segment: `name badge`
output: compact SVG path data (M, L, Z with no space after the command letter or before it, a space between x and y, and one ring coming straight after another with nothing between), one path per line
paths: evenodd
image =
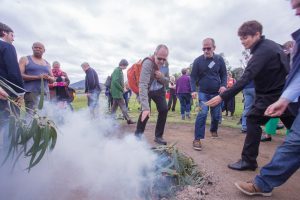
M211 63L207 66L211 69L215 64L215 62L214 61L210 62Z

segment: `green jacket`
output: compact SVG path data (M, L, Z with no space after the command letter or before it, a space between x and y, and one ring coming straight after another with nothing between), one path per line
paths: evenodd
M111 86L110 90L111 92L112 98L117 99L121 99L123 98L124 86L124 76L121 68L119 67L117 67L113 72L111 76Z

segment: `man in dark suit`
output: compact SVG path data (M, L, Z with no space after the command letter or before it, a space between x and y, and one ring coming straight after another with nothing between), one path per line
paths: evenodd
M18 63L16 51L12 43L14 40L13 30L6 25L0 22L0 80L4 82L8 85L16 91L14 92L20 93L24 92L22 88L23 88L23 82L20 71ZM4 139L3 143L5 150L8 146L9 142L5 140L9 139L7 136L8 132L7 128L8 124L8 116L10 115L7 98L8 96L17 97L16 95L7 90L4 87L0 88L0 134ZM18 96L17 100L19 101L23 98Z

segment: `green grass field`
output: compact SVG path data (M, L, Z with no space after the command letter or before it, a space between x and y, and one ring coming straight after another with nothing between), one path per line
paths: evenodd
M234 128L239 128L240 126L241 125L237 125L238 119L239 120L243 110L242 95L240 92L235 98L236 100L236 109L233 117L227 117L223 116L224 120L222 121L222 125ZM171 113L171 110L168 114L167 122L175 123L179 123L194 124L197 113L196 111L195 113L195 106L192 107L191 116L191 120L181 120L180 109L180 104L178 100L176 106L176 111ZM136 121L139 115L139 105L135 97L135 95L133 95L130 100L129 103L129 115ZM86 107L87 103L86 96L82 95L77 95L73 103L74 110L78 110ZM157 113L155 104L152 101L151 108L152 106L150 122L155 122L157 118ZM100 99L101 108L105 109L106 112L107 110L107 100L103 94L101 94ZM208 118L207 122L209 125L210 121L210 117L208 114ZM104 106L102 105L105 104Z

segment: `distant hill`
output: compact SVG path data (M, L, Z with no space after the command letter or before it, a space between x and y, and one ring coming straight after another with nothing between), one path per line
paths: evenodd
M85 80L81 80L81 81L76 82L69 85L71 87L75 89L84 89L85 87Z
M85 87L85 80L83 80L70 84L70 87L77 90L83 90ZM102 91L105 91L105 85L103 83L99 83Z

